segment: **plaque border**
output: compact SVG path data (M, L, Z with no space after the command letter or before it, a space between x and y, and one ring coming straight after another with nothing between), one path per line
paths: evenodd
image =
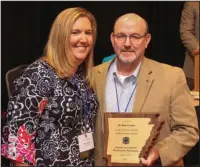
M106 159L106 162L107 166L143 166L143 164L142 163L136 164L138 163L112 163L111 160L111 155L107 155L107 149L109 132L108 123L108 118L149 118L152 120L148 123L150 124L154 124L154 125L151 132L149 137L146 141L146 142L141 151L139 155L139 157L142 157L147 158L148 154L154 144L155 145L157 139L159 135L159 133L164 123L164 121L159 122L158 118L160 114L158 113L119 113L109 112L105 112L104 115L104 159Z

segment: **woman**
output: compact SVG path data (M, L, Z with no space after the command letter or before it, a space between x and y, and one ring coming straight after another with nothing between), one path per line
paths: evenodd
M93 141L92 134L94 130L96 115L98 104L97 98L92 89L92 79L93 53L94 45L96 38L96 21L92 14L85 9L77 7L78 8L70 8L63 11L59 14L53 23L45 50L45 56L34 62L26 68L24 73L15 82L15 90L12 95L8 104L7 119L7 129L9 132L7 139L3 138L2 154L11 160L17 166L37 165L38 167L57 166L92 166L94 159L93 154L89 154L93 148ZM90 146L83 149L83 142L89 137Z

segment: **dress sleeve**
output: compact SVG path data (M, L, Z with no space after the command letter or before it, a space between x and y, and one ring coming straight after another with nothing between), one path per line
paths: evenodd
M38 126L40 116L45 107L47 100L50 95L51 89L51 78L46 69L40 64L35 64L29 66L25 71L22 76L15 81L15 89L12 95L9 100L6 118L6 126L3 127L2 144L2 155L10 159L14 160L18 162L27 164L31 165L35 165L35 138L36 130Z

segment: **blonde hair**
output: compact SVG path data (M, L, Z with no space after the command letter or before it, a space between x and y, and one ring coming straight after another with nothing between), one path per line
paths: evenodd
M90 86L92 86L93 80L92 68L93 66L93 57L94 47L96 39L96 33L97 29L96 20L92 14L90 12L83 8L77 7L73 7L75 8L70 8L66 9L59 14L56 18L51 28L49 36L48 41L45 48L44 54L47 61L55 70L58 76L62 78L70 78L74 73L74 71L77 66L75 63L75 58L72 54L70 50L69 44L70 36L72 29L73 26L76 20L81 17L85 17L88 18L91 24L92 29L93 45L90 50L89 54L83 62L82 65L84 62L84 73L86 80Z

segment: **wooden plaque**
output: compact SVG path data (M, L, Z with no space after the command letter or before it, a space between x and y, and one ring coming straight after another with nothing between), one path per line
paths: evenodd
M164 122L159 122L158 119L159 114L155 113L142 114L124 113L108 113L104 113L105 124L104 127L104 157L106 160L108 166L142 166L140 159L141 157L146 158L150 150L155 143L158 136L161 128Z

